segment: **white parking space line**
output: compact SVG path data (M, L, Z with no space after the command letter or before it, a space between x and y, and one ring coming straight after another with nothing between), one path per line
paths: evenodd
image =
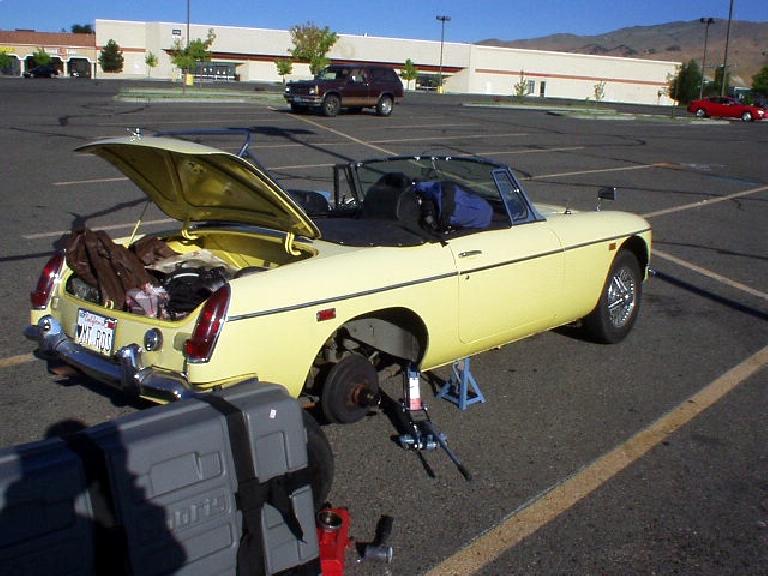
M400 143L427 141L456 140L467 139L489 139L507 137L516 137L531 136L531 133L499 133L477 134L470 134L450 136L420 137L412 138L390 139L381 139L369 141L368 145L375 144Z
M450 140L463 138L460 136L442 136L434 138L420 138L416 139L406 138L369 141L377 143L389 143L391 144L401 142L405 143L414 141L427 140ZM307 144L299 143L286 143L284 144L258 144L250 145L248 149L277 149L299 147L305 147ZM312 143L313 146L322 147L333 147L359 145L362 141L355 140L350 142L320 142ZM586 148L583 146L576 146L572 147L568 147L545 149L539 149L543 151L577 150ZM486 137L486 135L468 135L467 137L473 139ZM516 153L515 151L511 152L507 151L500 151L493 154ZM484 152L478 152L474 155L488 154ZM465 156L472 156L468 152ZM514 135L523 135L517 133Z
M53 182L52 184L55 186L64 186L86 184L102 183L117 182L126 181L130 180L126 177L112 177L110 178L104 178L84 180L72 181L67 181Z
M412 125L411 124L405 125L396 125L386 124L386 130L399 129L429 129L438 130L446 128L465 127L475 127L479 124L471 123L447 123L445 124L434 124Z
M220 124L232 122L229 120L225 121L221 118L217 120L164 120L162 116L151 114L145 114L138 116L131 116L132 123L124 122L106 122L94 124L97 127L124 128L127 130L131 130L137 125L150 122L157 123L164 125L180 125L189 124L193 125L205 123L208 124ZM252 126L254 118L270 118L270 124L277 122L287 122L291 119L276 117L273 112L261 113L249 113L245 117L242 111L223 114L217 114L217 116L234 116L240 118L245 118L245 124Z
M302 122L303 122L332 133L345 139L349 140L358 144L378 151L388 155L396 155L396 153L381 147L372 144L340 131L321 124L321 123L299 116L292 116Z
M640 170L661 167L665 165L660 163L655 163L656 164L626 166L622 167L586 170L561 173L538 175L521 179L524 180L538 180L546 178L553 178L600 173Z
M292 170L299 170L306 169L319 168L332 167L336 165L335 163L321 163L317 164L311 164L289 165L285 165L268 167L267 170L271 171Z
M650 425L570 477L543 492L524 504L504 520L431 569L426 576L467 576L478 572L578 503L649 452L752 376L765 368L768 363L768 345L706 386Z
M768 191L768 186L763 186L746 190L693 203L678 206L642 214L643 217L650 218L695 208L707 206L714 204L731 200L737 198L751 195L766 191Z
M716 281L764 300L768 300L768 293L766 293L730 279L719 274L664 252L654 247L652 251L652 257L655 258L657 257L671 262L687 269L698 273Z
M293 148L297 147L301 148L305 148L309 145L316 147L328 148L332 147L353 146L359 145L359 143L353 142L308 142L306 143L296 143L274 144L253 144L248 146L250 150L258 149L263 150L276 149Z
M71 230L60 230L58 231L46 232L26 235L22 235L22 238L27 239L37 239L54 237L58 237L71 232ZM107 231L133 228L136 224L135 222L131 223L126 223L92 227L91 230L102 230ZM144 221L140 224L143 226L173 223L179 221L165 217L164 219L160 219Z
M585 148L584 146L573 146L571 147L539 148L535 149L508 150L486 151L480 151L470 154L469 153L460 155L469 157L474 156L490 156L513 155L531 154L557 152L561 152L581 150Z

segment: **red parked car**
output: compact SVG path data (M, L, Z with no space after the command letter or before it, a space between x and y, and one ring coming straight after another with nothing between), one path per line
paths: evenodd
M686 109L700 118L711 117L718 117L741 118L742 121L747 122L764 119L766 110L758 106L742 103L733 98L725 97L710 97L691 101Z

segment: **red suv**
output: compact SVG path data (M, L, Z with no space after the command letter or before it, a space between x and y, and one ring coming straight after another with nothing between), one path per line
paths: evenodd
M748 104L744 104L733 98L721 97L712 97L691 101L686 109L700 118L709 117L722 117L741 118L742 121L746 122L763 119L765 115L765 110L760 107Z
M357 65L331 65L320 72L313 80L290 82L286 85L284 96L294 112L301 112L311 108L318 109L326 116L336 116L342 108L357 110L373 107L379 116L389 116L392 112L394 104L403 98L403 84L392 68L381 66Z

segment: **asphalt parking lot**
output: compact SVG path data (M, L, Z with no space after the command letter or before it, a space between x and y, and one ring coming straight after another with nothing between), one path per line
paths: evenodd
M106 228L115 235L129 233L144 207L143 195L100 159L73 154L75 146L137 128L148 131L222 127L254 127L252 153L288 187L331 190L333 163L398 153L480 154L515 167L534 198L580 210L594 209L597 188L616 185L620 197L608 208L644 214L654 227L654 276L646 286L640 319L629 339L614 347L587 343L569 328L545 334L476 357L472 368L488 402L461 412L445 401L429 402L433 418L474 476L468 484L442 452L425 454L426 466L391 440L395 429L380 413L354 425L324 427L337 457L331 504L351 509L353 537L370 542L381 514L394 517L392 565L348 562L348 575L603 574L768 575L768 239L768 123L680 122L661 117L630 121L573 119L537 111L463 107L460 98L426 94L407 98L388 119L365 113L329 117L290 115L284 107L253 104L127 104L113 101L117 82L1 80L2 210L0 214L0 324L0 447L42 438L50 425L70 417L91 425L144 407L81 378L54 381L21 333L28 322L28 295L57 238L77 224ZM241 141L228 136L206 141L235 152ZM164 215L148 210L148 231Z

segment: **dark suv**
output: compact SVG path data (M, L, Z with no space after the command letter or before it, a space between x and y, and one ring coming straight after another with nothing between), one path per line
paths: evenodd
M56 78L58 75L58 71L56 67L52 65L40 65L42 66L37 66L23 73L24 78Z
M393 69L381 66L359 65L331 65L320 72L313 80L290 82L286 85L284 96L294 112L301 112L310 108L319 109L325 116L336 116L342 108L358 110L373 107L378 115L389 116L395 103L403 97L403 88L402 83Z

